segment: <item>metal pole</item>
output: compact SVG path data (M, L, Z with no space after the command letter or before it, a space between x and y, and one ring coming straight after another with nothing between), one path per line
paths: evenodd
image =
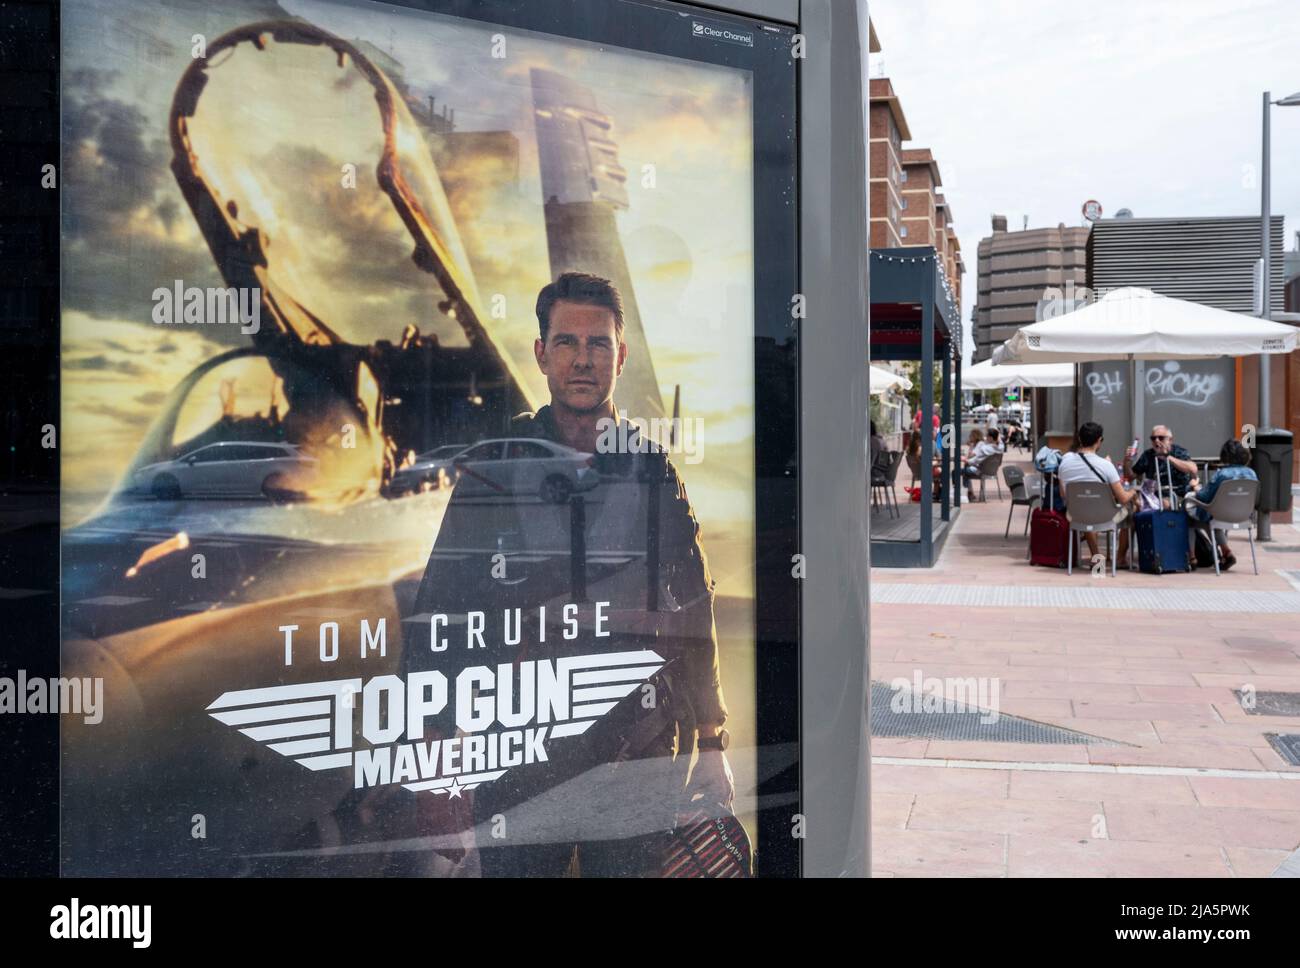
M953 397L951 383L952 371L950 346L945 346L942 364L942 386L943 400L940 431L946 441L950 439L954 442L960 441L960 433L949 429L953 426ZM942 451L941 468L941 519L948 522L951 518L950 512L952 485L952 446L945 446Z
M1270 229L1270 115L1271 95L1267 90L1263 95L1262 108L1263 112L1262 127L1261 241L1262 251L1261 296L1261 317L1266 320L1271 319L1270 294L1271 260ZM1258 433L1271 425L1271 361L1268 355L1262 353L1259 357L1259 398ZM1271 541L1270 513L1262 512L1258 516L1258 537L1261 542Z
M920 518L920 548L923 568L933 565L933 463L935 434L933 426L934 404L934 321L933 294L923 286L921 294L922 308L921 333L921 398L922 416L920 430L922 443L920 459L921 479L919 483L921 497Z

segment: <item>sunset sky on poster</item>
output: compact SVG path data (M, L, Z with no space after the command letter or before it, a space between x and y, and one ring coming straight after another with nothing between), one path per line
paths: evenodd
M70 4L65 16L64 131L63 476L66 490L91 498L105 493L124 471L167 393L198 363L248 340L234 327L157 326L150 321L152 291L177 279L201 287L221 285L214 262L170 171L166 119L175 83L190 61L192 34L218 35L239 24L297 15L396 62L411 93L455 109L457 131L509 131L519 142L517 186L455 216L479 275L480 303L500 292L508 315L487 323L536 399L545 389L531 362L534 295L550 279L528 71L542 65L590 88L613 123L631 205L617 220L666 408L680 384L683 416L703 418L704 461L682 467L723 591L749 596L753 509L753 192L752 89L746 72L511 32L506 58L491 57L493 27L369 4L243 1L212 11L197 3L158 5L118 1ZM273 267L297 298L352 342L397 339L408 322L453 344L464 337L436 311L438 286L410 263L410 240L380 194L368 194L380 131L367 87L342 84L304 50L283 54L303 69L267 86L268 58L239 52L247 71L216 70L200 109L204 168L272 238ZM361 192L339 192L340 165L357 163Z

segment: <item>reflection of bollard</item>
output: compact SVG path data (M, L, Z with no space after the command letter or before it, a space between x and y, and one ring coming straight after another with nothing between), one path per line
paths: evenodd
M657 451L647 455L647 531L646 554L647 596L646 611L655 612L659 610L660 532L660 485L666 473L665 456Z
M571 526L571 550L570 554L572 599L573 603L587 600L586 577L585 515L585 499L578 494L569 498Z

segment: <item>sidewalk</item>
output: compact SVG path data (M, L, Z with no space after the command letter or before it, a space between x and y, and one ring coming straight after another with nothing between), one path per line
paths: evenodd
M1300 767L1292 766L1271 747L1265 733L1300 734L1300 716L1248 715L1233 690L1300 692L1300 529L1275 525L1273 544L1257 547L1260 575L1253 575L1245 538L1233 540L1238 566L1220 577L1211 569L1159 577L1121 570L1116 577L1031 567L1025 562L1024 508L1016 508L1009 541L1002 538L1009 506L991 487L987 504L966 505L937 566L928 570L872 569L871 679L879 682L920 677L989 677L999 685L1000 712L1112 741L1073 745L872 737L873 870L877 876L1094 876L1269 877L1300 845Z

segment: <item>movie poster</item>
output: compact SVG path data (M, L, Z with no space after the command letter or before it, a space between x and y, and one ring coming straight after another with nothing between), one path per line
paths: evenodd
M62 739L62 866L65 874L339 874L429 876L748 876L756 850L755 684L754 91L748 71L387 5L339 0L71 0L62 6L62 675L103 681L101 716L66 720Z

